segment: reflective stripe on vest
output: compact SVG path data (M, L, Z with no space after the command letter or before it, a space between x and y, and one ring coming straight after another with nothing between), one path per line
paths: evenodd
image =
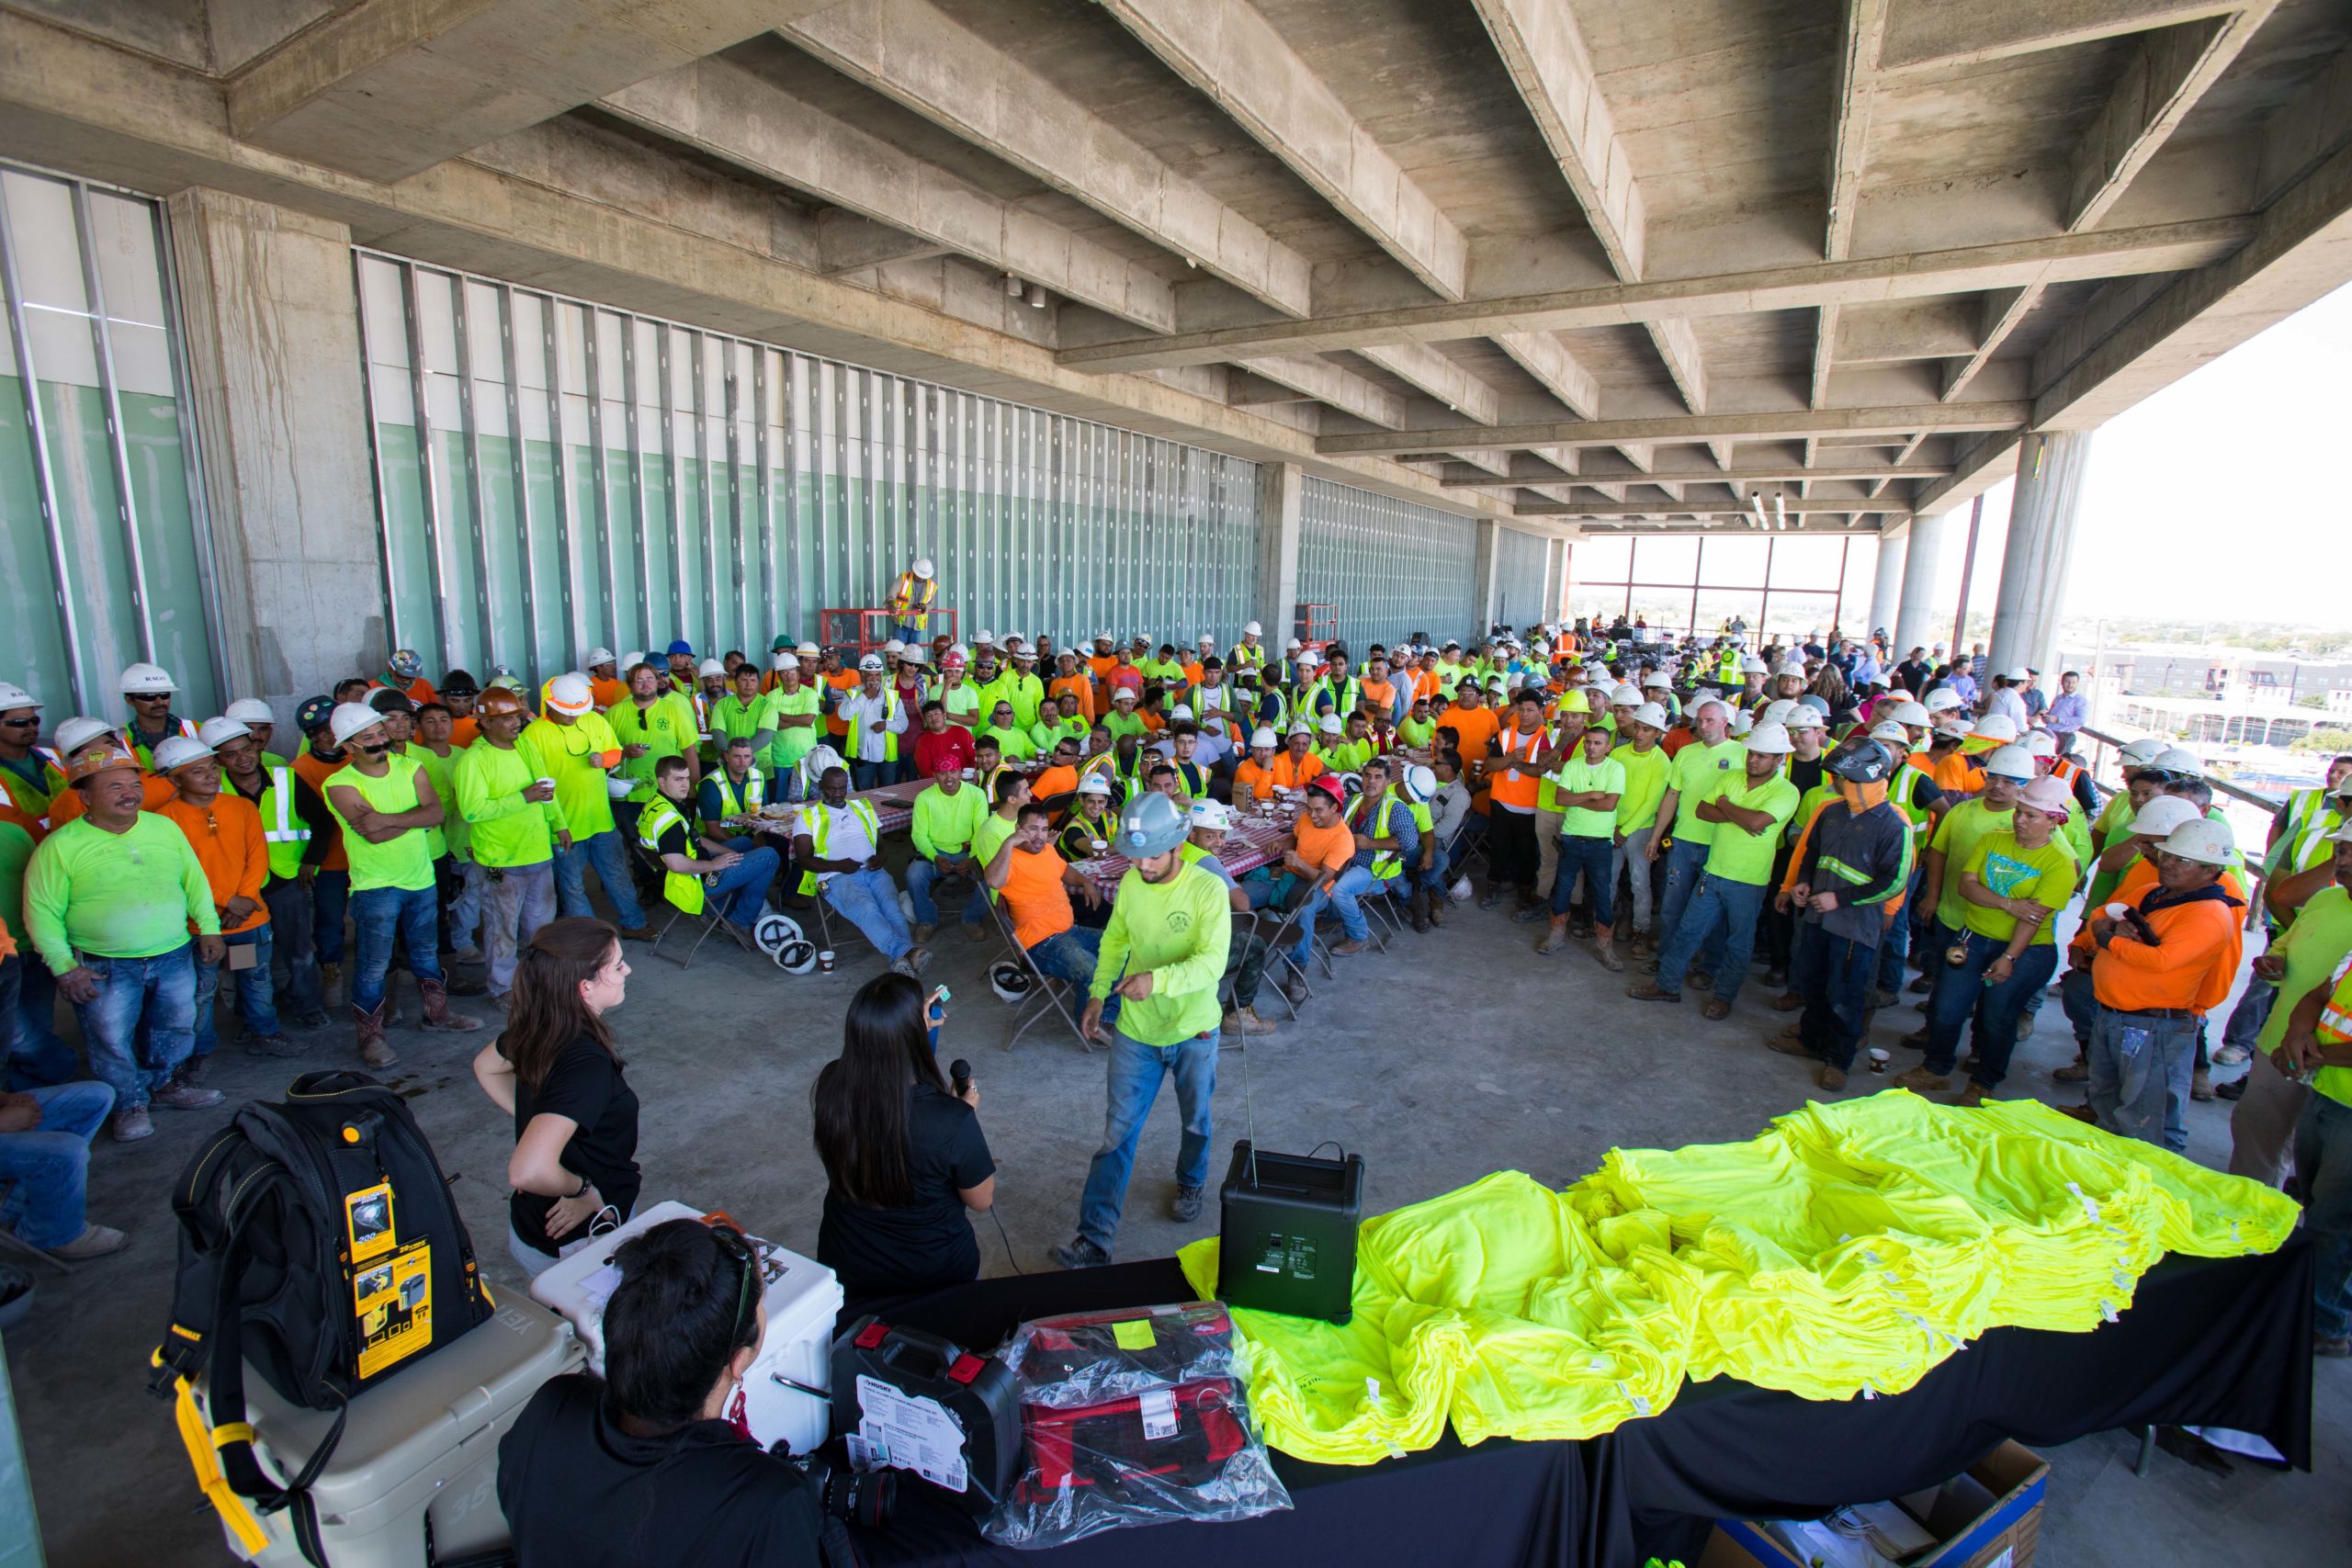
M880 742L884 751L876 758L866 758L861 749L868 733L872 716L864 714L851 724L847 738L849 759L895 761L898 757L899 732L888 728L903 714L903 704L893 687L886 686L881 694L884 703L881 717L885 729Z
M804 814L804 819L808 823L814 858L831 858L829 850L830 831L834 819L833 809L820 801L817 807ZM852 798L845 805L864 827L877 852L882 837L877 816L869 802ZM820 885L818 872L804 871L800 889L803 894L813 893ZM826 872L827 876L839 874Z
M274 767L266 770L271 783L256 803L264 824L267 856L273 879L290 879L299 873L303 847L311 836L311 831L294 811L294 781L288 767Z
M738 795L723 765L708 776L708 780L716 784L719 794L723 817L736 817L758 810L763 802L765 778L757 767L752 768L746 776L742 794Z
M1401 856L1396 850L1383 851L1375 849L1370 865L1371 874L1377 879L1386 881L1399 874L1402 868ZM1396 802L1393 796L1384 794L1377 805L1371 835L1375 840L1390 837L1390 819Z
M640 844L658 854L661 837L673 825L683 829L684 852L688 860L701 860L695 836L675 802L665 795L659 795L645 807L639 818L639 835ZM663 892L666 899L686 914L695 915L703 912L705 886L701 875L677 873L663 867Z

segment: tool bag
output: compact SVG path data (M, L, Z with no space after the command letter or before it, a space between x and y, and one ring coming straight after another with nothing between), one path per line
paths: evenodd
M175 1401L178 1423L201 1489L250 1554L267 1544L256 1515L291 1509L296 1540L311 1563L327 1568L309 1491L339 1443L349 1401L492 1315L469 1237L431 1147L401 1096L360 1072L329 1071L297 1077L281 1103L250 1102L190 1161L173 1191L181 1236L170 1325L153 1358L152 1392ZM284 1486L271 1480L257 1460L245 1414L244 1378L247 1361L289 1404L337 1413L327 1438ZM198 1379L206 1380L209 1425L195 1396Z

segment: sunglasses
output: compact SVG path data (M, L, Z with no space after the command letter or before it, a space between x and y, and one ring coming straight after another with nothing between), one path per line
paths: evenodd
M0 719L0 726L14 728L37 728L40 721L37 716L32 717Z
M129 700L139 704L160 703L169 703L171 694L134 694L129 695Z
M741 1233L729 1226L714 1224L710 1227L711 1235L722 1252L734 1260L739 1266L739 1292L730 1343L741 1346L757 1298L753 1290L761 1281L759 1263L753 1248Z

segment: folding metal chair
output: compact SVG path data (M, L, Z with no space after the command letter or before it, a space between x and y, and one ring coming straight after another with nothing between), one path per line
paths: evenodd
M1269 969L1278 964L1283 971L1295 975L1311 1000L1313 994L1310 974L1288 952L1302 931L1302 919L1311 898L1310 885L1301 882L1292 890L1273 935L1268 939L1273 960ZM1331 973L1329 957L1309 925L1305 928L1311 956L1320 957L1327 978ZM1285 994L1284 999L1295 1020L1297 1016L1295 1006Z
M701 946L717 931L724 931L745 953L757 953L758 948L749 936L726 920L714 903L707 899L702 912L691 917L662 893L661 907L669 910L669 918L662 923L647 952L665 957L686 970ZM681 919L688 919L700 927L695 940L683 957L660 953L662 942ZM632 837L629 843L639 861L656 874L656 888L665 886L658 879L668 874L655 852Z
M1006 951L1005 961L1016 964L1031 982L1030 995L1015 1007L1012 1021L1013 1029L1003 1048L1009 1053L1029 1030L1046 1020L1049 1012L1058 1014L1084 1051L1091 1054L1095 1047L1086 1037L1076 1014L1071 1011L1063 993L1077 989L1041 971L1017 939L1001 899L988 899L989 912Z

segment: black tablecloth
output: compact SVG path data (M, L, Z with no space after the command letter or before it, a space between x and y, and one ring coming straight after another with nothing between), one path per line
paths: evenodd
M1490 1442L1467 1450L1449 1434L1430 1450L1368 1467L1325 1466L1273 1456L1295 1508L1248 1522L1117 1530L1045 1554L992 1547L935 1492L910 1484L891 1529L858 1542L872 1564L1064 1562L1200 1568L1200 1564L1428 1562L1633 1568L1651 1555L1693 1561L1716 1517L1803 1517L1936 1483L1965 1469L2005 1438L2041 1447L2117 1427L2153 1423L2227 1426L2264 1435L2298 1468L2310 1468L2312 1281L2310 1250L2300 1234L2276 1255L2223 1260L2169 1258L2145 1276L2132 1309L2090 1335L1995 1329L1900 1396L1824 1404L1724 1380L1689 1384L1667 1412L1583 1442ZM889 1320L992 1349L1023 1320L1057 1314L1192 1299L1176 1263L1164 1259L1099 1269L978 1281L892 1310Z

